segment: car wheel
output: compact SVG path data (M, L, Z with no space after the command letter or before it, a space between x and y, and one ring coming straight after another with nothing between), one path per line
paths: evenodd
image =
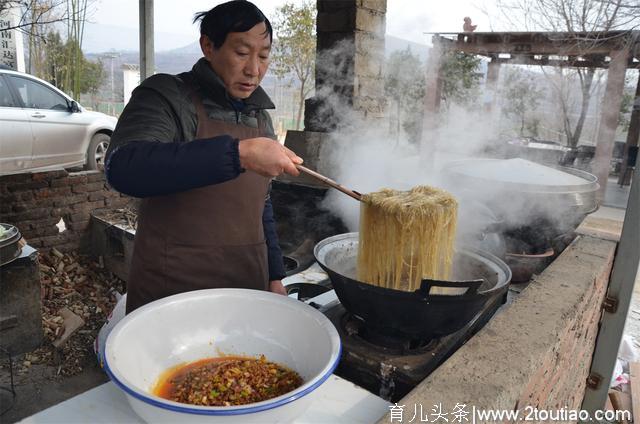
M100 133L93 136L87 151L87 163L86 167L90 170L103 169L104 167L104 162L107 150L110 140L110 135Z

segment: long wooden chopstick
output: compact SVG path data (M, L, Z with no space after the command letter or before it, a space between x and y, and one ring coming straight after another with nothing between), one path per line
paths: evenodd
M346 194L358 201L362 201L362 195L356 191L351 190L341 185L327 177L312 170L304 166L300 165L295 165L299 171L304 173Z

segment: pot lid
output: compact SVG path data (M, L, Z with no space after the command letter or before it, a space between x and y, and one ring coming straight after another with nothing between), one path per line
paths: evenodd
M475 186L480 185L497 185L504 189L533 192L573 192L596 191L598 187L597 178L593 175L586 172L570 168L557 169L519 158L512 159L478 159L458 161L447 166L444 171L451 175L461 182Z
M0 266L7 264L18 258L21 254L22 248L19 242L22 236L16 226L8 224L0 223Z
M8 224L0 223L0 247L14 242L19 234L18 230L15 226Z

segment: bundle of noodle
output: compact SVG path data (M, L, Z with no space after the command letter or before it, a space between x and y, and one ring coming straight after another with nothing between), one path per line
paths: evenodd
M418 186L408 191L401 191L386 189L363 195L361 206L358 264L358 280L379 286L398 290L413 291L419 289L422 279L449 280L453 255L457 216L457 202L453 196L444 190L428 186Z

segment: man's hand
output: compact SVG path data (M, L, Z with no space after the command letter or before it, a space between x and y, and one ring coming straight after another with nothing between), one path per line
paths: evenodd
M295 165L302 164L303 160L292 151L279 143L269 138L262 137L241 140L238 146L241 166L245 168L267 177L274 177L286 173L298 177L299 173Z
M271 281L270 282L269 291L278 294L285 295L286 297L287 293L286 290L283 285L281 281L282 280L273 280Z

